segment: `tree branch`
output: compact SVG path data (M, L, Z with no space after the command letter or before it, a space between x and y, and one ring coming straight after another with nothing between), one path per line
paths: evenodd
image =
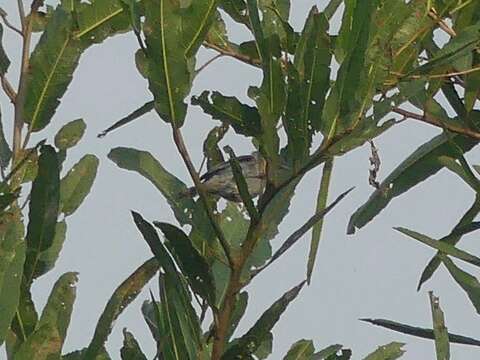
M252 65L258 67L261 65L261 61L239 53L231 49L226 49L218 46L218 45L206 41L202 44L206 47L216 51L223 55L235 58L236 59L247 64Z
M0 79L2 87L5 93L12 103L14 104L16 100L16 93L14 89L8 80L5 75L0 75Z
M12 30L18 34L23 37L23 35L22 31L9 22L7 18L7 14L1 7L0 10L0 16L2 19L6 27Z

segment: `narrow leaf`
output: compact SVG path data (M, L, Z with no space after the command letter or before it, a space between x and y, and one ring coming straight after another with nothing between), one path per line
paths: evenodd
M406 352L401 348L406 344L397 342L393 342L386 345L381 346L376 350L372 353L363 359L365 360L394 360L400 358Z
M133 335L125 329L123 329L123 333L124 337L123 346L120 351L122 360L147 360L147 357L143 353L137 341Z
M320 360L329 359L330 355L335 355L343 346L339 344L334 344L336 345L331 345L314 354L313 355L311 360Z
M286 360L311 360L314 353L314 346L312 340L300 340L293 344L286 355L283 359Z
M154 109L154 101L149 101L125 117L117 121L113 125L101 132L98 136L100 138L104 137L111 132L132 122L136 120L149 112Z
M1 23L0 26L0 75L3 76L7 73L10 63L10 61L3 47L3 27ZM0 9L1 13L2 12L4 10Z
M435 339L435 343L437 358L437 360L450 360L450 348L449 343L448 330L445 325L444 315L439 303L439 298L434 296L432 291L430 291L429 294L431 308L433 321L433 328Z
M114 322L131 302L137 297L142 289L153 277L157 272L159 268L159 262L154 258L147 261L137 269L116 289L107 303L102 313L96 326L94 335L83 358L88 359L94 359L101 351L106 341L112 330Z
M12 154L12 152L6 140L3 128L1 109L0 110L0 167L5 170L8 166L10 162Z
M93 155L85 155L78 163L74 165L64 178L61 180L60 187L60 211L68 216L75 212L82 203L90 191L96 176L99 162L98 158Z

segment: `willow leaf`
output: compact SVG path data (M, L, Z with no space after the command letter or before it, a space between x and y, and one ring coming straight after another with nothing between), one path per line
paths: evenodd
M437 360L450 360L450 346L449 342L448 331L445 325L444 314L440 307L439 298L435 297L431 291L429 293L433 323L433 328L435 339L435 343L437 358Z

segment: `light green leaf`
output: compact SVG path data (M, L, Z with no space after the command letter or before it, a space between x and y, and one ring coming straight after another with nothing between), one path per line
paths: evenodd
M123 346L120 351L122 360L147 360L147 357L143 353L137 341L133 335L124 328L123 333L124 337Z
M47 360L57 358L59 357L59 352L61 344L61 338L55 325L47 323L34 331L20 347L14 358L16 360L29 360L33 359L38 360Z
M331 345L325 348L314 354L313 355L311 360L320 360L329 359L330 356L335 355L338 351L342 349L343 346L339 344L334 344L336 345Z
M399 165L380 185L380 189L375 191L370 197L367 202L358 209L351 217L348 227L348 233L353 234L357 228L363 227L375 217L381 210L387 206L392 199L402 194L434 174L443 168L443 166L440 161L440 157L445 156L455 157L458 150L453 147L451 143L453 141L462 152L467 152L477 144L476 140L459 135L452 136L451 140L446 134L440 134L421 146Z
M31 284L37 271L36 268L41 253L51 247L54 238L59 208L60 193L59 166L57 155L54 149L51 146L43 145L40 151L38 175L33 182L32 186L29 213L29 221L27 229L26 241L27 247L27 254L24 271L24 277L27 284Z
M81 53L86 49L86 44L72 38L73 17L71 13L67 11L59 4L53 15L32 54L30 61L30 68L25 99L25 121L29 124L31 131L38 131L44 128L50 121L60 103L60 99L64 94L73 77L73 73L77 67Z
M445 325L444 315L439 303L439 298L434 296L430 290L429 294L432 314L433 322L433 329L435 337L435 343L437 358L437 360L450 360L450 351L449 338L448 331Z
M60 186L60 211L68 216L75 212L84 200L90 191L96 176L99 162L98 158L93 155L86 155L78 161L61 181Z
M56 224L55 234L54 238L50 247L44 251L39 254L38 261L34 278L40 277L45 274L49 271L53 269L61 251L65 240L66 236L67 225L65 221L61 221Z
M191 218L195 204L193 200L187 196L188 192L186 185L165 169L161 165L151 154L147 152L129 148L118 147L112 150L108 155L109 159L116 163L121 168L139 173L152 183L162 194L166 198L174 213L176 218L182 226L191 222Z
M365 360L394 360L399 358L406 352L401 348L406 344L397 342L393 342L386 345L381 346L376 350L372 353L363 359Z
M293 344L286 355L283 359L286 360L311 360L313 356L314 352L314 346L312 340L300 340Z
M305 283L303 281L302 283L291 289L275 302L274 302L270 308L266 310L252 327L241 337L237 340L235 344L228 349L222 357L222 359L232 359L238 357L247 357L253 354L269 335L274 326L278 321L280 317L287 308L290 303L296 298Z
M102 313L96 326L94 335L84 355L84 359L95 359L97 355L101 352L106 341L112 330L115 321L125 309L139 294L142 289L154 276L157 272L159 267L158 261L154 258L147 261L137 269L116 289L107 303Z
M73 306L76 296L76 284L78 280L78 274L70 272L63 275L58 279L53 288L37 325L40 328L44 326L53 326L58 333L60 340L57 350L58 355L60 355L70 322Z
M63 150L69 149L77 144L81 139L85 133L86 125L83 119L78 119L68 123L61 128L58 132L55 137L55 145L58 149Z

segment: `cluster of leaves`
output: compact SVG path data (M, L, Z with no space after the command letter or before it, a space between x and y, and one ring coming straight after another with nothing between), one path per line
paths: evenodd
M160 292L145 302L142 311L162 359L265 359L272 351L272 329L312 275L325 215L347 195L348 190L327 206L334 158L345 154L382 134L396 124L392 112L434 125L444 131L420 147L379 184L367 202L350 218L349 234L369 223L390 201L444 168L457 173L477 194L480 183L463 156L479 142L479 113L474 106L479 94L480 4L473 1L411 0L330 1L322 13L313 6L300 33L289 24L290 0L117 0L99 1L62 0L57 7L39 11L43 2L34 1L21 32L42 32L22 74L15 109L27 127L22 148L11 151L3 135L0 142L0 166L9 172L0 185L0 259L0 344L5 340L9 358L109 359L105 344L115 320L151 278L159 273ZM104 131L102 137L154 109L173 130L173 139L198 191L199 199L191 198L187 185L164 168L149 152L121 147L112 150L108 157L123 169L137 172L151 182L167 200L179 225L148 221L135 211L132 219L154 255L118 287L101 314L91 343L83 350L61 356L75 296L76 273L68 273L59 278L40 318L37 314L29 292L33 281L53 268L65 239L67 218L78 208L92 186L99 160L87 154L61 179L60 172L68 150L79 141L85 130L85 123L79 119L64 126L55 137L55 147L42 143L31 149L26 148L31 134L43 130L51 121L85 50L109 37L130 30L140 43L135 59L138 71L147 79L153 99ZM251 140L266 162L266 188L256 203L249 193L248 182L231 147L226 150L243 207L230 202L220 211L218 196L207 193L184 145L181 130L186 123L187 103L197 73L196 57L201 45L260 69L263 75L262 84L247 91L255 106L246 105L236 98L214 91L191 97L190 102L221 123L208 134L203 149L209 171L226 161L219 145L228 129ZM277 299L246 333L235 338L237 327L246 311L249 297L244 288L262 271L278 259L312 228L312 240L305 279ZM405 228L396 229L439 251L423 272L419 287L443 263L479 311L478 280L454 265L451 256L479 266L480 259L454 247L463 235L478 229L479 196L451 233L438 241ZM316 212L272 254L272 243L303 175L320 165L324 165ZM434 329L420 329L382 319L365 321L412 335L435 339L438 359L449 359L449 341L478 345L477 341L447 332L437 298L430 294ZM351 359L351 351L337 344L316 352L311 340L298 340L283 359ZM251 40L237 45L228 38L224 20L226 16L251 32ZM121 359L146 359L133 334L125 330ZM390 343L364 358L374 360L396 359L403 355L402 343ZM26 230L18 203L21 186L32 181ZM329 31L330 19L343 3L342 23L338 36ZM0 46L0 74L3 80L9 67L8 57ZM457 114L452 118L436 99L442 93ZM441 48L433 35L438 28L448 34L448 41ZM212 324L204 324L208 311L213 316ZM405 105L422 112L406 111ZM332 71L332 64L338 64L338 72ZM284 131L286 146L280 146ZM316 137L320 146L312 148Z

